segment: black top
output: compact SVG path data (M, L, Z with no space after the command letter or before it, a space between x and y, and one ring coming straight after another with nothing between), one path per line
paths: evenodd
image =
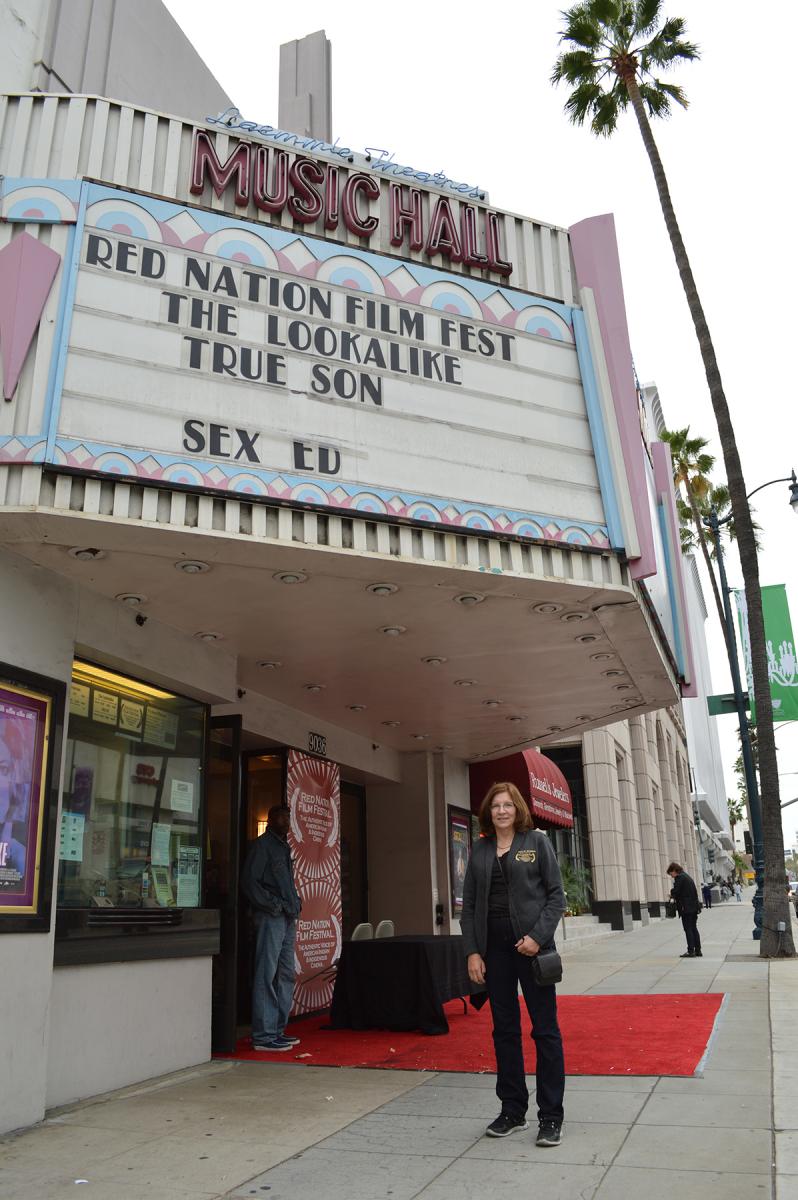
M505 863L506 855L501 857L497 855L492 870L488 903L488 918L510 917L509 894L507 883Z
M700 906L696 887L694 881L686 872L682 871L675 876L671 893L676 905L679 915L697 914Z

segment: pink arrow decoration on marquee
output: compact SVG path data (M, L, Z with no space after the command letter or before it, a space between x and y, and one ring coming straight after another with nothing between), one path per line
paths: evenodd
M0 251L0 349L3 366L3 393L5 401L12 399L25 361L28 354L61 260L61 255L27 233L21 233Z

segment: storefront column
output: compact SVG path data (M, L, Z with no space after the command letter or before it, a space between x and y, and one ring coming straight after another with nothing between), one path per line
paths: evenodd
M645 717L634 717L629 721L635 787L638 806L645 893L651 915L660 916L660 905L665 896L657 834L652 782L648 764L648 747Z
M394 920L396 934L427 933L434 931L434 908L433 887L435 850L434 817L431 800L434 791L432 754L421 753L402 756L402 779L400 783L370 784L367 789L367 834L368 850L369 920L375 925L382 919Z
M683 861L676 815L675 800L675 792L671 775L670 756L668 750L670 740L665 733L661 722L656 720L656 731L657 760L660 778L663 810L665 837L665 850L669 861Z
M593 912L603 920L610 920L614 929L632 928L631 901L627 893L627 877L624 835L616 760L616 744L613 736L604 729L586 732L583 739L584 771L594 884Z
M616 750L616 766L618 777L622 821L623 825L628 894L632 904L632 919L648 921L648 912L645 900L645 893L640 825L632 778L632 768L628 750L617 745Z

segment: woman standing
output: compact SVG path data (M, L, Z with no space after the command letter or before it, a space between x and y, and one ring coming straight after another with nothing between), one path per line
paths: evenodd
M525 1079L518 991L519 982L531 1021L537 1057L536 1092L539 1126L537 1146L555 1146L560 1143L563 1118L564 1064L562 1041L557 1019L555 985L539 986L533 976L533 959L539 952L553 948L554 933L566 905L557 859L546 835L531 828L530 812L518 789L512 783L495 783L489 790L478 813L482 838L474 845L465 880L461 924L471 982L486 984L494 1023L493 1036L497 1067L497 1092L502 1112L486 1129L487 1136L502 1137L529 1127L526 1118L529 1096Z

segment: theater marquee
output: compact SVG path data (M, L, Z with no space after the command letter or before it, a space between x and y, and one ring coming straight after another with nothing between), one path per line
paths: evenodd
M545 298L274 227L87 183L72 280L73 304L66 311L50 442L43 453L75 469L331 509L601 547L609 544L569 307ZM404 236L414 237L412 221L402 226ZM491 247L485 230L479 245Z

